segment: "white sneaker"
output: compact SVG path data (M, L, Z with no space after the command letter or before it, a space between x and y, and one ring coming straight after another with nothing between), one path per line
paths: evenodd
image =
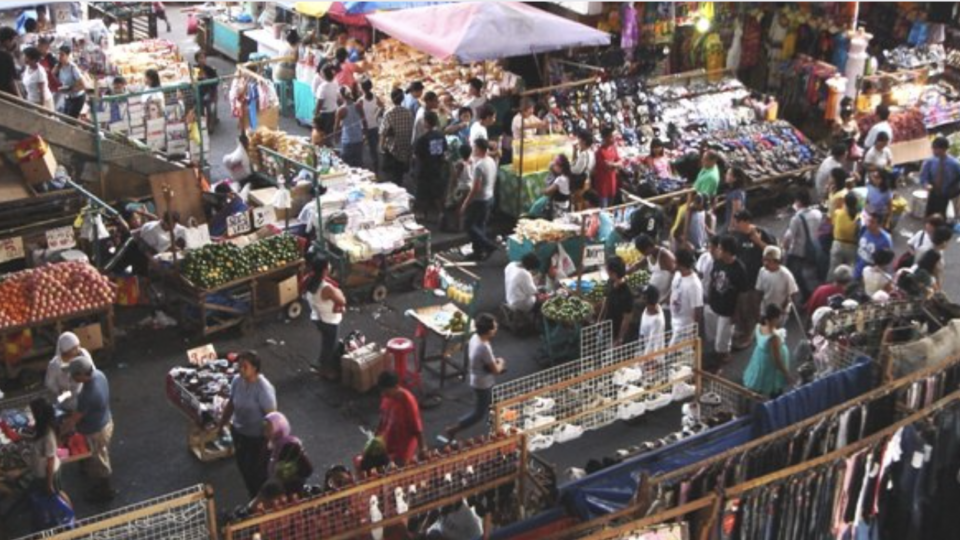
M628 399L641 393L645 390L641 387L633 385L625 385L621 386L617 389L617 400L620 401Z
M675 402L687 400L695 395L696 389L693 385L685 382L680 382L673 385L672 392L672 398Z
M680 366L679 368L675 368L670 370L670 380L676 380L685 378L693 374L692 369L688 366Z
M636 402L632 402L624 404L618 407L617 412L617 418L621 420L629 420L643 415L646 411L646 406L644 402L640 401Z
M647 411L655 411L667 406L672 402L672 393L658 393L648 397L645 403Z
M554 399L549 398L536 397L528 406L533 414L540 414L548 412L552 410L556 403Z
M557 419L553 416L543 415L536 415L525 421L525 430L533 430L541 426L542 426L554 423Z
M582 435L584 431L581 427L569 424L562 424L554 433L555 442L560 443L564 443L578 438Z
M625 367L614 372L613 379L613 383L616 385L628 385L640 381L643 376L642 370L638 367Z
M547 449L554 444L554 440L552 436L538 433L528 439L528 451L534 452Z

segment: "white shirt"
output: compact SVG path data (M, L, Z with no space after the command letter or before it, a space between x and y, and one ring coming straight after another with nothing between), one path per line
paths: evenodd
M695 313L697 309L702 308L704 304L704 287L698 275L694 272L684 278L678 271L674 276L671 287L670 299L671 319L671 325L673 332L696 323Z
M933 248L932 237L924 228L913 235L908 241L908 244L913 250L917 259L926 251Z
M531 273L522 266L521 262L512 262L506 266L504 273L505 279L506 304L512 309L517 311L528 312L535 306L536 300L537 288Z
M139 237L148 245L158 253L163 253L171 249L170 232L163 230L161 221L153 221L145 224L139 229ZM186 228L179 224L175 224L174 229L174 234L176 238L185 240L186 234Z
M644 347L643 355L647 355L656 352L664 348L665 319L662 308L658 305L656 315L651 315L645 307L642 312L639 330L639 337Z
M367 99L364 96L361 101L362 103L364 117L367 125L367 129L376 129L378 126L378 116L380 109L375 96L373 99Z
M319 321L333 325L338 325L342 322L343 314L335 311L335 303L331 300L324 300L321 296L323 290L329 287L334 287L329 283L324 281L314 294L308 291L304 294L311 309L311 321Z
M884 132L888 134L890 138L889 143L893 144L893 131L888 121L881 121L876 124L869 130L864 142L864 146L867 148L872 148L875 143L877 135L881 132Z
M892 165L893 159L893 155L888 145L882 151L878 151L875 147L871 147L866 153L864 157L864 163L867 165L873 165L879 168L888 168Z
M478 160L473 163L473 175L474 181L480 179L482 187L481 192L476 196L474 200L479 201L492 201L494 197L497 174L497 166L495 161L491 157L487 156Z
M478 115L480 108L487 104L487 100L484 96L478 96L473 98L464 105L470 108L473 112L473 118L478 118Z
M317 204L315 198L304 205L298 217L298 221L305 224L305 232L308 234L317 229Z
M571 165L571 172L578 175L585 175L589 176L593 171L595 167L595 151L592 149L580 150L575 160Z
M412 138L411 143L414 145L418 138L427 132L427 127L425 121L425 115L427 111L426 107L423 106L419 108L415 117L412 133Z
M64 364L58 353L49 363L45 374L44 383L45 388L52 393L55 399L66 392L70 392L70 397L61 403L62 407L69 410L75 410L77 397L82 389L82 383L75 382L69 374L66 368L70 363ZM82 348L80 350L80 356L92 360L89 352Z
M756 290L763 294L763 298L761 304L761 313L766 305L773 304L782 308L788 304L790 300L799 290L795 279L791 272L786 268L781 266L776 272L772 272L762 267L757 277Z
M569 178L563 174L554 179L551 185L557 186L559 194L569 197L571 192ZM569 199L565 201L553 201L553 206L565 209L569 208Z
M476 140L481 138L489 140L487 129L480 121L476 121L471 125L469 133L469 140L471 147Z
M336 81L326 81L318 74L314 79L314 94L318 101L320 108L320 112L326 112L328 113L337 111L337 101L339 96L340 86Z
M695 270L699 275L701 282L701 286L704 293L704 300L706 300L706 294L708 293L710 285L710 278L714 264L713 256L708 252L704 252L698 259Z
M27 93L27 100L34 104L43 105L52 99L52 95L49 89L46 70L38 64L35 68L26 67L23 73L22 81Z
M815 186L818 194L821 199L825 199L828 195L832 181L831 175L831 171L836 168L844 168L844 163L836 159L832 156L828 156L822 163L815 175Z

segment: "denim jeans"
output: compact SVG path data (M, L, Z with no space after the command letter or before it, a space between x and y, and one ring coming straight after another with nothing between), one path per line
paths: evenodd
M367 146L371 156L372 164L371 170L379 174L379 128L374 128L372 129L368 129L365 133Z
M484 389L474 388L475 398L474 408L472 412L465 416L459 419L456 430L461 431L482 421L487 417L492 401L492 389Z
M341 156L344 162L349 166L358 168L362 167L363 141L353 143L341 142Z
M465 216L465 226L472 244L474 253L488 253L496 250L496 244L488 238L486 229L492 208L493 200L486 200L484 201L472 201L468 207Z
M339 370L339 364L336 358L334 358L338 344L338 337L339 325L330 324L319 321L313 321L322 335L322 341L318 363L312 367Z

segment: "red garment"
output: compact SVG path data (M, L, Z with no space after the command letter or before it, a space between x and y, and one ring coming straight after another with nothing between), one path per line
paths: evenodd
M419 436L423 431L422 421L418 404L414 395L404 388L399 388L399 395L392 397L385 395L381 398L380 413L380 423L376 433L384 438L387 454L393 462L406 464L412 461L416 454Z
M827 306L829 298L832 296L845 293L845 287L831 283L820 286L816 289L809 299L805 307L807 314L812 315L815 311L821 307Z
M356 82L354 73L356 68L354 64L350 62L344 62L341 66L340 70L335 76L335 80L340 86L344 86L350 88L352 92Z
M615 144L607 146L600 146L596 152L596 162L593 181L593 189L602 198L612 198L616 195L618 186L617 177L617 170L606 165L608 161L614 162L619 161L620 158Z

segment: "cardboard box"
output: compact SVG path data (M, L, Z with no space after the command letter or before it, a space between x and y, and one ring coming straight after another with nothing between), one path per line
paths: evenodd
M81 346L91 352L98 350L103 349L104 345L102 330L100 323L96 323L90 325L81 327L73 330L79 339Z
M53 154L48 150L41 158L19 163L20 169L24 179L28 184L33 185L41 184L49 181L53 179L58 166L57 161Z
M298 299L299 295L298 276L295 275L278 282L262 282L259 287L258 296L262 306L269 307L284 306Z
M341 359L341 382L343 386L351 388L360 393L366 393L376 386L379 375L389 367L389 355L375 343L371 343L359 349L345 355Z

